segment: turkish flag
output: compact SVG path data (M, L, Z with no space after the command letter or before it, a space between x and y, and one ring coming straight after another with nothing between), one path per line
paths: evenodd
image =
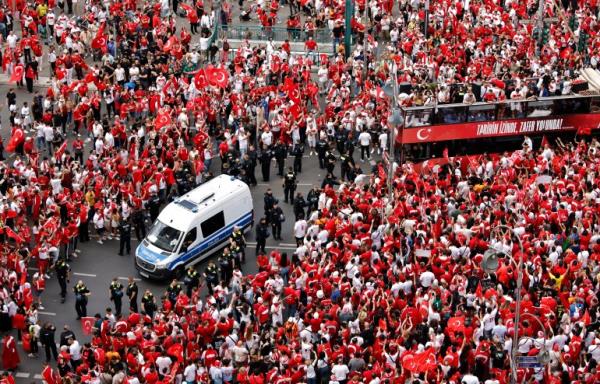
M449 331L456 332L460 331L460 332L464 331L465 317L463 316L459 316L461 317L453 317L448 320L447 324L447 328Z
M402 364L403 368L411 372L416 373L421 373L437 368L437 361L434 348L430 347L420 353L409 354L405 355L402 360Z
M196 89L200 90L204 88L208 85L208 82L206 77L206 73L204 69L200 69L194 76L194 84Z
M189 5L184 3L180 3L179 6L186 11L186 16L195 10Z
M14 67L13 71L9 80L11 82L15 82L22 81L24 73L24 66L21 64L19 64Z
M56 76L58 80L62 80L65 76L66 75L66 71L64 69L60 68L56 68Z
M106 37L101 35L102 36L96 36L92 41L91 45L93 49L101 49L107 46L107 39Z
M6 226L7 227L4 227L6 235L10 238L14 239L17 243L24 243L25 241L22 237L13 231L10 227Z
M589 326L589 325L591 322L591 318L588 310L586 308L586 312L585 310L584 314L581 319L585 325L585 326Z
M219 68L211 66L208 66L205 71L207 80L210 85L215 86L222 88L226 88L228 84L229 76L229 72L224 68Z
M94 328L95 318L93 317L82 317L81 320L82 330L84 335L90 335L92 332L93 326Z
M7 144L6 149L7 152L14 152L18 146L24 142L24 133L22 129L17 127L14 131Z
M59 161L61 157L64 153L67 147L67 141L65 140L61 145L57 151L55 153L55 158Z
M169 113L167 112L162 112L157 115L157 116L155 120L155 126L157 129L161 129L166 126L171 124L171 117Z

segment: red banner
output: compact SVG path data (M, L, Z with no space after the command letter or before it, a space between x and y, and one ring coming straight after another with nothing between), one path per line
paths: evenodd
M402 137L404 144L410 144L430 142L508 136L531 135L553 132L570 131L585 129L595 130L600 128L600 114L575 114L558 117L551 117L510 120L437 125L422 127L407 127L403 130Z

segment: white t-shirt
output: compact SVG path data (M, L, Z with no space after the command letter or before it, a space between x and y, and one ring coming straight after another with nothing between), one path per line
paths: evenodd
M361 146L369 146L371 142L371 136L368 132L364 131L362 132L361 132L358 138L359 141Z
M296 222L294 226L294 236L297 238L303 238L306 234L307 227L307 223L306 220L302 219Z
M261 139L264 144L264 145L269 146L272 144L273 135L272 132L268 131L268 132L266 131L261 134Z
M420 275L419 280L422 286L426 288L430 287L432 283L435 279L435 275L430 271L425 271Z
M339 380L346 380L346 378L349 372L349 368L344 364L337 364L333 366L331 370L333 375L332 379Z
M190 364L185 368L184 373L185 381L190 382L194 382L196 379L196 373L197 369L195 364Z
M71 355L71 359L74 360L81 360L81 347L78 341L74 340L72 344L69 347L69 354Z
M172 363L171 359L167 356L161 356L156 359L156 364L158 368L160 373L164 375L165 374L167 373Z

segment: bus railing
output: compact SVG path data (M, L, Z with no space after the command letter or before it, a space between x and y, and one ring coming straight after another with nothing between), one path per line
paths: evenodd
M479 102L471 104L442 104L411 107L402 107L405 128L447 124L459 124L473 122L499 121L512 119L537 118L548 116L594 113L600 113L600 95L570 95L564 96L525 99L521 100L508 100L500 102Z
M332 33L329 29L324 28L308 31L301 29L295 29L280 27L272 27L237 25L234 26L228 25L226 26L220 26L221 37L231 40L257 40L266 41L270 40L277 41L283 41L288 40L291 42L305 42L312 36L317 43L324 43L329 44L333 42Z

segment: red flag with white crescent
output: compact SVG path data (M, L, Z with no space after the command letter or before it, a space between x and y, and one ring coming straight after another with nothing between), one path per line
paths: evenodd
M171 117L169 113L167 112L162 112L157 115L157 116L155 120L155 127L158 129L162 129L162 128L171 124Z
M9 80L11 82L15 82L22 81L24 74L24 66L21 64L19 64L14 67L13 71Z
M95 318L93 317L82 317L81 320L82 330L84 335L90 335L92 332L93 326L94 328Z
M205 71L207 79L210 85L216 86L222 88L226 88L229 82L229 72L224 68L220 67L220 68L208 66Z
M7 152L14 152L19 145L23 143L25 138L23 130L20 128L16 128L10 138L7 144L6 149Z
M194 76L194 82L195 88L199 90L205 88L208 84L205 71L204 69L200 69Z
M58 161L59 160L66 150L67 146L67 141L65 140L61 145L57 151L55 153L55 157Z

